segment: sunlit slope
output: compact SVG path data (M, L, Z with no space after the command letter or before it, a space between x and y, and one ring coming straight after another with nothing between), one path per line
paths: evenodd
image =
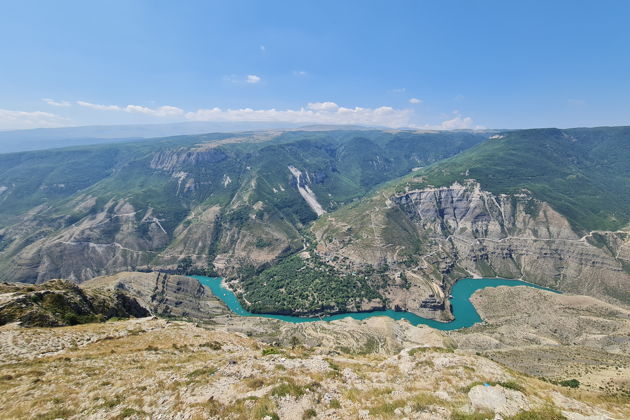
M439 163L422 172L426 184L445 186L457 181L462 182L466 179L476 179L483 189L498 194L517 194L527 190L537 198L548 203L559 212L568 218L578 230L614 230L627 225L630 218L630 127L603 127L590 129L540 129L516 131L497 136L457 156Z
M302 229L318 216L304 196L304 191L328 213L363 196L380 184L460 152L487 138L486 133L419 133L408 131L279 131L173 137L136 142L0 155L0 277L9 280L38 281L60 277L80 281L95 276L136 269L174 268L189 260L196 271L216 270L225 275L245 267L257 267L299 250L303 246Z
M630 217L630 129L625 127L564 130L554 129L523 130L495 134L483 142L463 152L385 184L368 196L316 221L312 227L320 257L344 272L354 272L368 266L387 278L381 292L388 300L389 307L399 307L427 316L426 307L440 309L451 286L458 278L475 276L523 279L567 292L587 294L618 303L630 303L630 234L627 230Z

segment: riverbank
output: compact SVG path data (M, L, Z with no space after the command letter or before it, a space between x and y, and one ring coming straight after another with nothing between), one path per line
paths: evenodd
M287 315L267 314L260 314L252 313L244 309L235 294L224 285L222 279L218 277L192 276L205 286L211 289L214 295L224 302L233 313L242 316L271 318L293 323L298 323L318 321L331 321L349 317L354 319L361 320L378 316L386 316L395 320L405 319L413 325L427 325L438 330L455 330L472 326L482 321L480 316L469 299L475 291L488 287L509 286L525 286L559 293L553 290L519 280L511 280L495 278L485 278L479 279L467 278L458 280L452 288L450 302L454 319L448 323L422 317L410 312L387 310L364 312L355 312L315 317L303 317Z

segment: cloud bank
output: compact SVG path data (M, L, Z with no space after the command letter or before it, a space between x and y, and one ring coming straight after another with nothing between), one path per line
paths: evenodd
M69 121L68 119L52 113L40 111L21 111L0 109L0 129L5 129L9 130L14 129L43 128L61 127L62 126L68 125Z
M124 106L112 104L100 104L79 100L73 103L44 99L47 104L68 109L73 105L101 112L117 112L142 115L174 121L237 122L269 122L303 124L361 125L397 128L416 128L442 130L467 129L479 129L483 127L474 124L472 118L463 116L457 111L453 111L453 117L436 124L417 124L418 116L413 109L399 109L388 106L382 106L373 108L359 107L343 107L332 101L312 102L298 109L256 109L250 108L224 109L219 107L198 109L188 112L181 108L168 105L153 107L130 104ZM28 112L24 111L0 110L0 129L11 129L45 127L57 127L71 124L70 120L58 115L41 111ZM423 102L416 98L412 98L408 101L414 105Z
M160 117L174 117L183 115L184 111L177 107L167 105L156 108L151 108L138 105L128 105L124 107L116 105L109 105L95 104L83 101L77 101L76 103L80 106L102 111L120 111L130 113L136 113Z
M239 109L222 109L217 107L209 109L200 109L194 112L189 112L184 115L186 119L194 121L206 121L227 122L244 121L267 122L309 123L326 124L342 124L396 127L410 126L413 114L412 110L401 110L386 106L375 108L366 108L358 107L350 108L342 107L333 102L314 102L305 107L293 110L262 109L243 108Z

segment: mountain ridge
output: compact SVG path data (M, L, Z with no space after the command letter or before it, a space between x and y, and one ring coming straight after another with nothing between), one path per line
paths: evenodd
M282 313L339 312L345 306L338 294L319 302L317 298L335 289L342 290L347 281L358 275L355 295L343 297L354 311L378 301L387 308L408 310L429 318L449 319L447 292L457 278L480 276L518 278L567 291L585 293L625 305L630 297L623 294L630 267L629 235L621 227L630 208L626 184L629 127L587 129L417 133L409 131L282 131L178 137L103 147L95 146L55 152L52 161L37 161L38 151L0 162L0 185L5 186L0 202L12 203L0 231L0 274L5 280L40 281L57 276L78 281L122 271L165 269L184 273L222 275L249 309ZM73 155L80 166L95 180L85 187L65 178L68 167L59 161ZM292 291L283 297L265 285L279 273L291 281ZM327 277L328 289L309 289L310 298L295 299L308 288L303 278ZM40 166L38 183L19 184L35 162ZM19 220L6 218L18 208L26 213ZM606 180L595 199L588 195ZM93 160L100 160L103 165L91 167ZM295 269L308 276L294 276ZM267 295L267 307L259 305Z

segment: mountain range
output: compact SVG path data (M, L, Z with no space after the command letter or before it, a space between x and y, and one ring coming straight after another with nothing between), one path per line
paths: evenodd
M124 271L155 271L223 276L249 311L292 314L324 314L385 308L402 309L435 319L450 319L448 296L451 285L461 277L494 277L517 278L568 292L591 295L618 305L630 305L630 237L627 229L630 212L630 127L435 132L407 130L328 129L320 132L316 127L306 130L276 130L177 136L48 150L0 154L0 276L1 280L37 283L57 278L79 282Z

